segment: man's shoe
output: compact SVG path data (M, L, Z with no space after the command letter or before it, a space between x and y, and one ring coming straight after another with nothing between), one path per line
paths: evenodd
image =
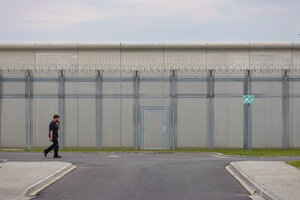
M47 157L47 153L45 149L44 152L44 156Z
M57 155L58 156L54 156L54 158L61 158L61 156Z

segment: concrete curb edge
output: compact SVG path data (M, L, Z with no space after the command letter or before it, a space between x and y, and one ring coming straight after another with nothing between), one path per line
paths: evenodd
M266 200L280 200L277 198L269 192L264 189L263 187L258 184L250 177L245 173L237 166L236 166L234 162L231 162L229 166L228 167L238 178L234 177L237 179L239 178L240 179L245 183L241 185L247 184L245 185L247 186L246 188L250 193L257 194ZM251 188L253 191L250 192L248 188L247 187Z
M65 175L70 172L74 169L76 168L76 166L71 164L72 163L68 163L68 165L56 171L50 175L49 175L36 183L28 187L22 192L21 196L24 197L31 197L35 196L39 192L45 188L61 178Z

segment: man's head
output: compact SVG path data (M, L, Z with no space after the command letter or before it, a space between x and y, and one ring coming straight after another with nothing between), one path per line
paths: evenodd
M53 117L53 119L56 123L57 122L59 121L59 115L55 114Z

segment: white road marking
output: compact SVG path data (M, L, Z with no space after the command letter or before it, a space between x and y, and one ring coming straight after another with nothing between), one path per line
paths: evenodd
M122 156L116 155L110 155L107 157L114 157L115 158L120 157Z

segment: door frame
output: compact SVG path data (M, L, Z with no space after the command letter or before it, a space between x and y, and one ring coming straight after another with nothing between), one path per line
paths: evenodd
M169 117L170 119L169 112L169 107L167 106L141 106L140 109L141 114L140 125L141 123L140 130L140 135L141 149L170 149L170 124ZM163 112L164 116L163 128L164 140L164 147L158 148L156 148L146 147L147 138L147 134L145 129L147 122L146 112Z

